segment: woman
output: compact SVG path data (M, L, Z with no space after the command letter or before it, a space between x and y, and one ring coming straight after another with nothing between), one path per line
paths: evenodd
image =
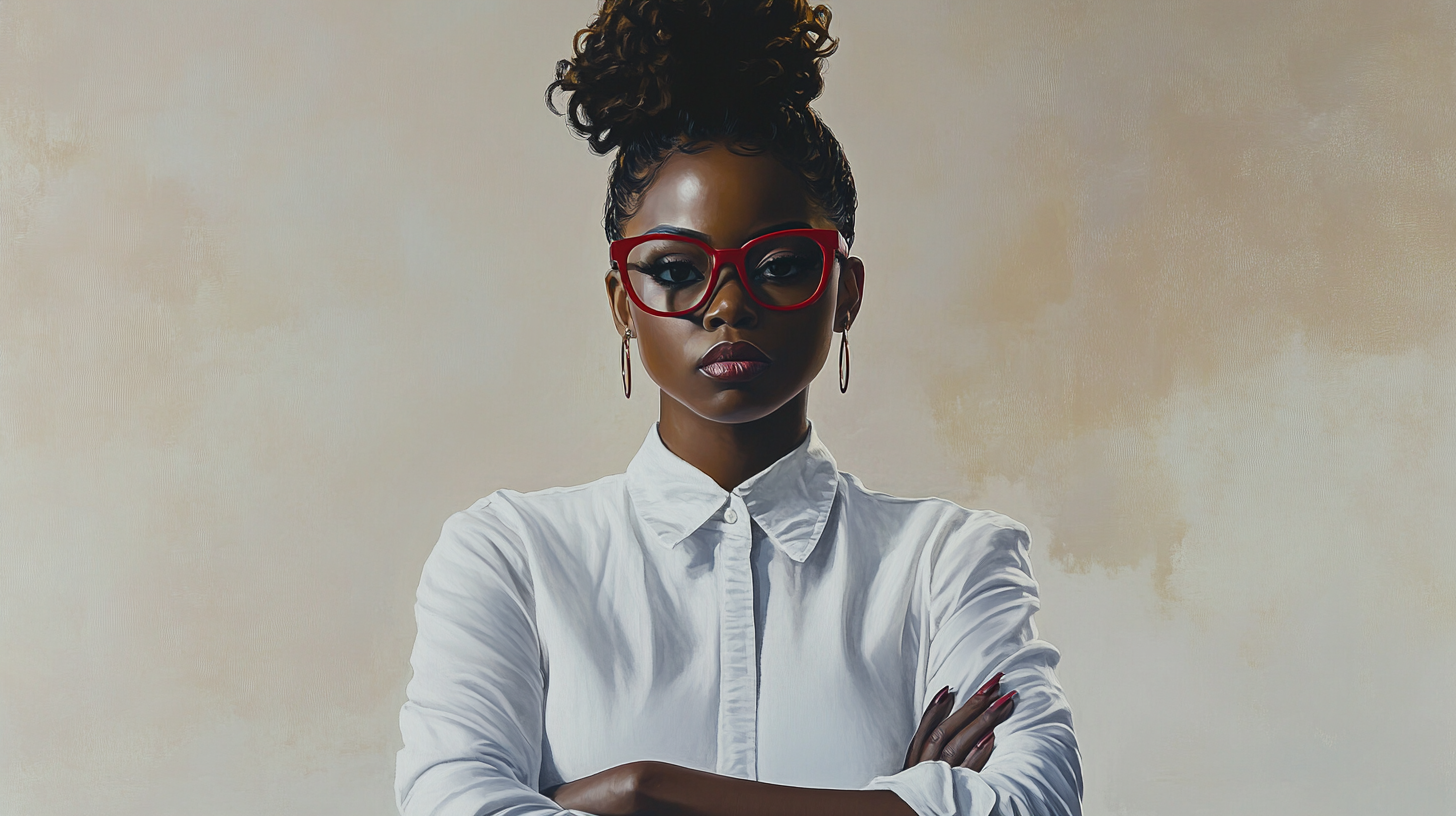
M531 492L499 490L449 520L424 569L396 783L403 814L796 814L1078 814L1082 776L1069 710L1054 675L1058 652L1035 637L1036 585L1029 574L1027 530L1012 520L938 499L904 499L873 491L839 469L807 417L807 391L840 331L840 386L848 387L847 333L861 307L865 265L852 255L855 190L841 147L808 104L821 91L820 62L834 50L828 9L784 0L607 0L548 90L566 92L568 121L599 154L616 150L605 213L611 263L605 286L622 345L624 391L630 396L630 339L637 339L641 364L661 389L660 416L625 472L584 485Z

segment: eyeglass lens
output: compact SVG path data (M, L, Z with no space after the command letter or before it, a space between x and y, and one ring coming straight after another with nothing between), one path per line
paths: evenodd
M633 290L649 308L672 313L693 309L705 299L707 285L712 273L710 254L697 244L665 238L646 242L635 247L628 253L627 266ZM824 251L817 242L805 236L789 235L772 237L754 243L747 253L740 277L760 302L779 307L795 307L808 301L818 289L825 267Z

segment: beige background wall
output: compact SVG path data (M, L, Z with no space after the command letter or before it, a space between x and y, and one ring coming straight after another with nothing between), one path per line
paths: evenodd
M1456 175L1456 3L1403 0L1186 0L1182 2L838 2L833 27L844 40L820 107L849 150L863 198L857 250L868 262L867 304L853 333L854 380L847 396L821 377L810 408L842 466L878 489L1000 509L1030 525L1045 599L1041 632L1059 646L1085 757L1088 814L1456 813ZM606 167L542 107L541 92L593 2L281 2L14 0L0 3L0 814L388 814L418 571L446 516L494 489L576 483L623 469L655 415L655 391L621 399L616 344L600 281L606 253L598 222Z

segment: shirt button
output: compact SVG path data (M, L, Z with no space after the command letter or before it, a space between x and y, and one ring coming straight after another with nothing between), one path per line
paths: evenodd
M738 516L735 510L731 508L725 511L724 517L725 521L730 524L736 523Z

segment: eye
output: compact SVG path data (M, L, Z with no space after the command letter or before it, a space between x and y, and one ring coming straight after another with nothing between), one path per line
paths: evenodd
M755 269L755 276L767 283L780 284L801 283L805 277L817 274L820 270L820 260L789 252L778 252L762 260Z
M692 285L704 279L702 272L690 261L679 259L666 258L656 260L644 265L640 272L664 287L672 288Z

